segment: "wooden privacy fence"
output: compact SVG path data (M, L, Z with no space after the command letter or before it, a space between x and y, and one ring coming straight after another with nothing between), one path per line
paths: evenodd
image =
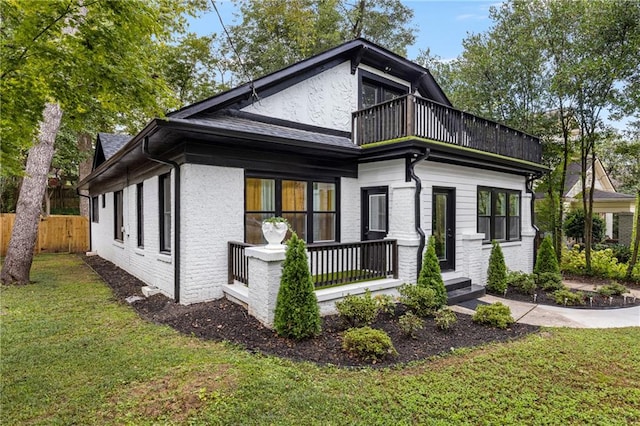
M88 218L82 216L60 215L51 215L39 221L38 235L34 252L36 253L47 253L66 252L71 253L89 251L89 225ZM5 256L8 247L15 218L15 214L6 214L4 213L0 215L0 255Z

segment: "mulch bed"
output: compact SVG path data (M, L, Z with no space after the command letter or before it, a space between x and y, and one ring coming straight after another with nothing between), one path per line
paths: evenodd
M233 342L252 352L273 355L294 360L341 366L364 366L372 363L350 356L342 350L342 333L346 330L338 315L323 317L322 333L315 338L299 342L279 337L271 330L264 327L242 307L225 299L185 306L176 303L164 296L159 294L130 304L142 317L156 323L168 325L183 333L211 340ZM515 324L510 328L503 330L475 324L468 315L458 314L458 321L451 331L445 332L438 329L432 319L426 319L424 329L417 333L417 339L407 338L397 326L397 316L404 312L404 307L398 303L395 315L381 314L371 326L388 332L399 355L379 362L374 365L380 367L419 360L450 352L454 349L471 347L493 342L502 342L517 339L539 330L539 327L525 324ZM84 261L99 274L113 290L115 297L124 303L129 296L142 296L141 289L145 284L111 263L97 256L83 257Z

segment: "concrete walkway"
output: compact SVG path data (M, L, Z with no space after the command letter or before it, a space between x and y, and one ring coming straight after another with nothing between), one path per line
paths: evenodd
M577 309L535 304L504 299L490 295L487 295L477 300L490 304L498 301L510 307L514 319L519 323L543 326L578 328L606 328L629 327L640 327L640 306L624 308L592 310L588 309ZM594 285L571 282L564 282L568 287L586 290L594 290ZM460 306L454 306L454 310L462 313L473 314L473 310ZM631 290L632 296L640 297L640 290Z

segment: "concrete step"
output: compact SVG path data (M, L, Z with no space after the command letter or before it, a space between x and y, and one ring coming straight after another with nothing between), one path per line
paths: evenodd
M483 297L485 294L485 288L486 287L474 284L471 284L470 286L457 289L447 292L447 305L453 305L462 302Z
M471 286L471 279L466 277L458 277L460 278L455 278L444 281L445 288L448 292L451 291Z

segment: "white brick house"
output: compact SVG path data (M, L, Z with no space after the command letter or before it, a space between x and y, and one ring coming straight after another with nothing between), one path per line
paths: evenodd
M415 281L426 236L436 235L444 279L468 278L476 284L484 285L491 240L500 240L509 269L532 271L536 231L531 218L531 181L546 169L541 164L539 139L454 109L428 70L365 40L357 39L249 83L169 114L166 118L153 120L137 136L126 138L100 134L92 173L78 185L92 194L92 250L179 302L187 304L223 297L234 280L240 259L231 254L229 242L261 245L260 222L270 216L284 216L309 246L332 247L383 239L394 243L380 252L355 245L359 264L350 269L375 270L386 252L395 258L384 266L383 275L394 276L397 283ZM329 268L347 264L333 256Z

